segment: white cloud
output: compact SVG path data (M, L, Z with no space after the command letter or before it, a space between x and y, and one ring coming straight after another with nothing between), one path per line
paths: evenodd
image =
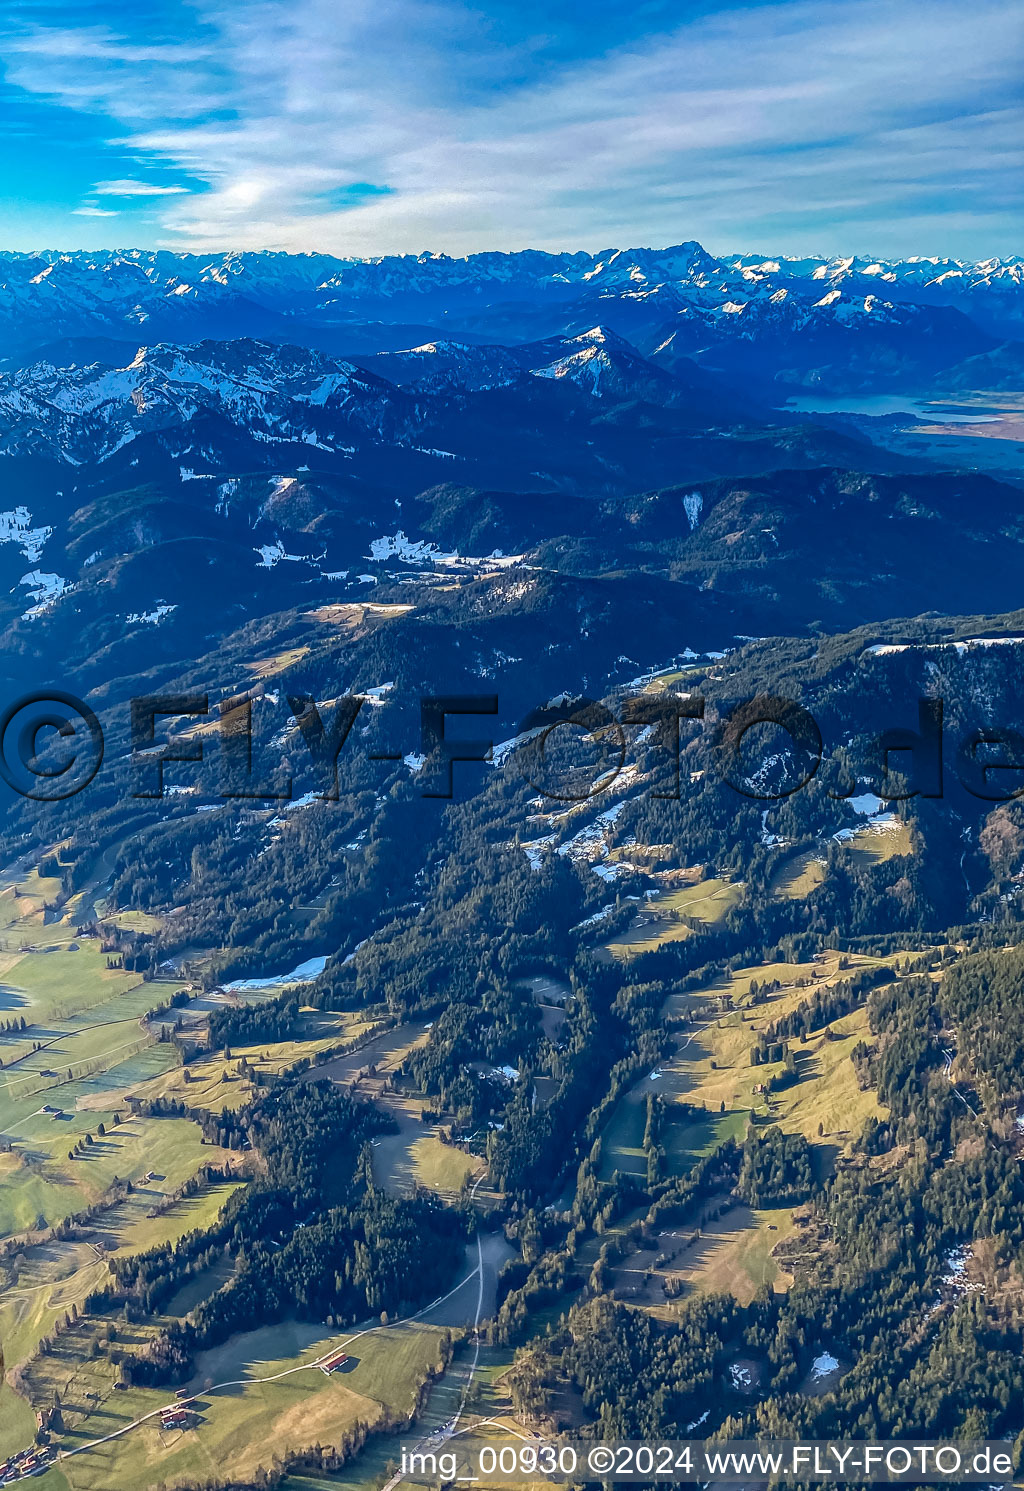
M8 53L59 59L98 60L104 62L139 64L158 62L182 63L203 59L209 55L209 47L168 43L138 46L127 41L106 28L97 26L80 28L40 27L5 39L5 47Z
M188 188L178 185L159 185L143 181L127 179L100 182L94 185L93 190L96 195L120 197L154 197L184 194L188 192Z
M104 209L97 206L86 205L72 209L73 215L100 218L104 218L115 217L121 214L117 210Z
M24 42L8 73L22 88L109 116L117 146L205 183L200 193L161 191L164 242L196 248L265 247L369 254L437 248L460 253L488 247L574 247L701 238L716 246L946 252L989 233L992 252L1011 236L1011 207L1021 176L1018 73L1001 0L926 0L901 8L886 0L793 1L716 13L602 55L548 66L531 65L530 42L489 31L477 14L434 0L275 0L199 0L205 46L139 46L96 30L41 33L35 49ZM345 206L345 194L358 182L388 187L388 193Z

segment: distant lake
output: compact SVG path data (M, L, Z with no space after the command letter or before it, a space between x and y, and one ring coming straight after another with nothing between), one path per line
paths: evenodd
M968 406L950 403L946 401L927 401L904 395L877 394L853 396L800 396L787 399L785 409L802 413L831 414L857 414L869 416L881 416L904 414L922 418L934 423L957 424L1000 423L1000 415L976 412Z

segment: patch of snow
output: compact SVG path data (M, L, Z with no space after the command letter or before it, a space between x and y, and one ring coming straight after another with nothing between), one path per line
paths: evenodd
M19 506L11 510L0 512L0 543L14 543L19 546L25 559L32 563L38 563L46 543L52 535L52 527L44 526L33 529L31 525L31 514L25 506Z
M19 584L27 587L34 603L23 615L23 619L30 619L43 614L50 609L68 588L67 581L57 573L34 570L20 578Z
M281 561L300 562L310 562L309 556L292 554L287 552L282 541L278 539L271 545L258 546L254 551L261 556L257 567L272 569Z
M774 847L783 846L786 842L785 838L780 835L769 833L767 826L767 821L770 809L764 809L761 814L761 833L760 838L761 844L765 847Z
M972 1248L968 1243L952 1248L947 1254L945 1260L947 1271L942 1277L941 1282L953 1296L959 1298L969 1293L980 1292L982 1288L981 1284L967 1278L967 1266L974 1256Z
M160 603L152 611L129 613L125 619L127 624L131 625L138 624L157 624L165 617L178 608L175 604Z
M826 1351L818 1355L812 1363L811 1375L813 1380L819 1380L836 1371L839 1366L838 1360Z
M319 792L311 790L301 796L284 804L281 810L283 812L291 812L325 800Z
M405 562L416 563L447 559L451 560L458 557L454 552L445 554L433 542L425 540L415 541L408 538L401 528L394 536L383 536L371 541L368 558L376 562L383 562L389 559L396 558Z
M461 556L456 551L444 552L430 540L411 540L400 528L395 535L381 537L371 541L368 558L379 563L393 558L406 563L429 564L451 568L508 568L521 562L525 555L504 555L500 549L495 549L490 556Z
M999 637L976 637L947 642L908 644L891 643L887 644L874 644L865 649L865 656L885 656L911 651L953 651L962 656L970 649L976 647L983 648L1024 645L1024 636L1001 636Z
M691 531L695 530L698 525L703 506L703 499L700 491L694 491L684 497L683 504L689 523Z
M542 865L545 850L557 839L557 834L552 834L529 843L521 843L520 846L526 855L532 870L539 871Z
M596 925L605 920L616 910L616 903L609 903L573 927L572 931L581 930ZM1021 1127L1024 1128L1024 1119L1021 1119Z
M283 985L288 985L312 982L322 973L327 961L327 955L309 959L287 974L262 978L239 979L226 983L220 987L229 992L263 989Z

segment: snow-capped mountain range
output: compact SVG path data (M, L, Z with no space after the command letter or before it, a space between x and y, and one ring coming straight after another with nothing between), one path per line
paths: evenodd
M100 361L59 367L47 360L0 375L0 456L42 456L76 467L109 459L141 436L186 428L211 416L253 441L304 444L322 452L351 454L357 441L409 446L449 417L451 396L521 387L527 395L540 395L546 382L562 384L596 400L640 400L706 422L728 423L744 414L741 404L692 363L680 362L682 377L643 358L624 339L598 326L575 338L560 338L512 349L440 342L368 359L381 373L315 350L244 339L142 347L121 367Z
M827 614L855 619L878 533L885 532L874 614L893 614L924 544L948 559L947 593L976 610L997 581L1002 599L1015 593L1018 551L1012 545L993 570L994 535L1013 531L1020 487L968 474L958 445L940 504L938 457L916 433L858 417L802 416L790 404L800 392L917 394L941 403L952 389L1019 389L1024 368L1024 261L767 260L759 256L713 257L695 243L662 250L349 260L277 254L187 256L164 253L0 255L0 630L22 683L54 656L75 658L99 680L115 653L129 672L193 650L250 615L341 604L346 622L375 595L406 611L421 586L443 571L438 617L423 616L424 635L447 639L454 572L470 609L519 605L540 574L594 578L629 571L630 605L640 605L653 571L691 586L688 615L725 617L736 634L757 634L765 605L796 627ZM999 477L1017 481L1011 419L1006 439L984 441ZM859 549L837 541L839 518L856 496ZM541 652L537 627L505 652Z
M272 253L197 255L150 251L0 254L0 356L16 357L64 338L105 337L133 343L247 336L311 345L348 355L412 347L438 338L506 344L580 332L598 323L636 340L635 327L662 325L681 312L709 325L750 326L766 314L785 319L812 310L833 322L891 320L910 307L959 311L994 345L1024 333L1024 257L970 263L936 257L886 261L860 257L769 258L754 254L713 256L691 241L666 249L619 249L596 253L484 253L458 259L439 254L363 259Z
M205 342L192 347L144 346L121 368L100 362L62 368L45 361L0 377L0 455L45 455L73 466L106 459L141 435L188 425L202 414L213 413L254 435L324 445L322 435L357 425L381 435L398 416L394 388L370 373L319 352L242 340L230 342Z

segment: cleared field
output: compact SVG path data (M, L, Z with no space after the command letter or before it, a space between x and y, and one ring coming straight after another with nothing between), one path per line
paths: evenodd
M418 1324L374 1328L351 1339L350 1365L328 1377L308 1364L331 1347L347 1340L317 1326L288 1321L235 1337L216 1350L202 1354L192 1389L201 1391L204 1383L235 1382L229 1389L201 1393L195 1428L164 1432L155 1418L115 1440L61 1461L61 1469L71 1487L89 1491L111 1491L160 1484L170 1487L207 1477L246 1479L286 1450L335 1441L356 1423L377 1424L386 1408L398 1417L412 1410L418 1383L437 1358L441 1329ZM168 1402L168 1391L114 1390L108 1362L84 1358L76 1363L64 1362L55 1375L67 1383L62 1399L81 1413L63 1442L68 1449L113 1432Z
M82 1199L75 1190L56 1179L49 1179L41 1168L17 1153L0 1154L0 1235L5 1236L34 1228L39 1220L48 1225L51 1218L55 1219L75 1209Z
M28 1403L14 1392L9 1384L0 1379L0 1457L4 1458L31 1445L36 1426L35 1415ZM60 1483L47 1477L46 1487Z
M102 1286L108 1277L106 1264L86 1242L72 1244L47 1243L27 1250L20 1264L16 1281L0 1293L0 1336L3 1342L5 1364L9 1369L28 1359L36 1350L40 1341L74 1304L80 1308L89 1291Z
M163 1096L187 1102L190 1106L217 1110L240 1107L251 1098L256 1090L252 1081L242 1075L242 1065L275 1075L292 1066L303 1057L314 1057L317 1053L343 1041L358 1039L373 1023L356 1014L338 1014L304 1010L300 1012L302 1026L294 1040L231 1047L227 1058L222 1051L190 1062L187 1067L174 1067L137 1091L144 1097ZM307 1080L330 1076L333 1062L310 1068Z
M111 1253L121 1256L142 1252L175 1241L186 1233L212 1225L230 1197L245 1181L215 1182L192 1195L177 1201L155 1216L150 1216L143 1192L138 1189L98 1220L89 1235L90 1239L102 1242ZM213 1151L223 1156L224 1151Z
M738 884L720 879L709 879L652 897L644 906L628 929L606 945L605 952L613 958L620 960L655 950L666 943L691 936L690 919L711 925L721 922L740 898L742 887Z
M72 928L63 923L31 929L22 920L17 925L24 939L21 955L4 969L0 991L0 1011L24 1016L32 1023L59 1021L91 1009L118 995L142 985L140 974L120 969L109 969L97 938L74 939ZM173 992L173 987L163 985L155 992L150 985L153 1004Z
M483 1167L482 1162L476 1157L444 1143L432 1133L415 1141L411 1150L414 1172L419 1184L436 1191L457 1191L467 1179L479 1174Z
M106 1114L106 1134L99 1137L97 1123L104 1115L93 1112L72 1112L66 1122L35 1112L17 1127L17 1143L12 1154L0 1156L0 1234L5 1235L34 1227L40 1218L47 1225L98 1200L116 1178L136 1181L138 1193L151 1207L206 1165L222 1163L228 1152L203 1143L198 1127L187 1119L132 1118L115 1127ZM73 1160L68 1153L90 1131L94 1142L81 1149ZM160 1179L144 1184L142 1177L152 1170Z
M339 1057L316 1068L309 1076L319 1078L327 1078L337 1082L349 1084L366 1080L371 1066L380 1077L393 1073L413 1048L427 1038L428 1026L420 1022L410 1022L383 1032L369 1041L357 1051Z
M6 931L17 923L37 921L39 926L43 927L45 907L54 905L62 890L61 881L56 877L42 877L34 867L20 875L5 876L6 883L0 895L0 931Z
M792 1212L785 1208L757 1209L741 1206L708 1225L708 1253L703 1259L693 1258L693 1274L683 1274L695 1289L707 1292L728 1291L743 1303L749 1302L758 1289L767 1283L781 1293L793 1282L790 1276L782 1272L772 1256L773 1250L794 1231Z
M417 1094L387 1090L381 1080L364 1079L365 1095L370 1095L393 1116L397 1124L397 1132L382 1135L372 1141L373 1174L376 1182L393 1194L406 1195L421 1187L449 1196L459 1191L466 1180L478 1178L484 1169L484 1160L443 1142L438 1134L436 1122L423 1123L424 1100Z
M191 1230L212 1224L238 1183L218 1183L176 1203L156 1217L150 1216L154 1200L152 1191L139 1188L99 1217L94 1226L79 1232L74 1241L53 1239L24 1248L16 1268L0 1291L0 1336L8 1369L28 1359L37 1349L40 1339L75 1305L81 1307L88 1293L107 1282L108 1272L104 1255L129 1255L175 1240Z
M368 1491L381 1485L400 1460L403 1448L409 1449L451 1419L461 1406L473 1352L463 1345L445 1375L432 1385L414 1431L392 1431L371 1436L361 1452L348 1464L330 1475L296 1474L284 1480L282 1491ZM506 1412L509 1406L507 1393L502 1390L498 1380L511 1364L512 1354L509 1349L486 1345L481 1348L473 1386L467 1405L471 1412L493 1414ZM472 1446L480 1442L478 1436L468 1433L459 1441ZM420 1484L407 1477L404 1484Z
M860 969L885 963L885 959L858 954L847 954L845 970L839 967L840 955L832 950L823 954L821 961L793 962L775 962L746 966L728 971L716 980L688 994L670 996L664 1007L665 1015L689 1016L695 1007L705 1003L709 998L739 1005L748 1002L752 983L762 986L776 982L781 986L773 998L794 995L807 999L817 986L823 987Z
M138 1054L153 1042L133 1013L92 1025L70 1023L63 1034L46 1036L37 1025L26 1032L38 1042L42 1033L46 1041L39 1050L24 1049L23 1043L2 1043L0 1051L14 1050L0 1081L0 1115L6 1117L5 1106L39 1095L40 1100L62 1107L66 1105L66 1090L76 1079L83 1079Z
M844 831L837 838L841 853L847 857L861 870L895 857L909 855L914 851L908 824L894 814L885 814L858 828ZM776 899L801 900L812 894L827 877L827 854L830 844L825 842L819 846L796 854L784 861L775 871L769 884L769 894Z
M670 1061L662 1064L624 1094L603 1132L599 1174L601 1179L610 1180L615 1171L646 1178L647 1160L642 1147L646 1118L648 1092L660 1094L668 1103L660 1145L665 1154L668 1174L679 1175L687 1173L695 1161L729 1137L741 1137L746 1125L747 1112L705 1112L695 1119L684 1118L676 1102L687 1090L687 1080L681 1063Z
M300 661L309 653L309 646L301 645L280 652L263 659L245 665L248 671L257 679L262 680L285 671Z
M749 1303L758 1289L767 1284L783 1293L793 1281L775 1262L772 1252L794 1229L791 1210L784 1208L755 1210L743 1204L729 1205L724 1201L717 1203L726 1207L721 1216L703 1219L696 1237L694 1228L684 1227L659 1235L656 1247L647 1254L633 1254L615 1274L615 1284L624 1291L635 1290L635 1301L655 1308L657 1314L671 1315L665 1284L672 1293L682 1285L681 1298L692 1292L727 1292L743 1303Z
M307 613L306 618L325 626L333 627L350 634L359 632L364 628L405 615L416 608L410 604L359 602L327 604Z
M826 964L813 965L821 975L812 986L790 986L770 995L765 1003L731 1011L693 1032L686 1047L664 1069L667 1080L677 1073L682 1085L670 1084L686 1102L702 1104L711 1114L720 1110L724 1102L726 1112L752 1112L780 1125L786 1131L801 1132L810 1140L846 1141L855 1135L868 1115L881 1115L873 1091L860 1091L849 1053L858 1040L868 1035L866 1008L861 1008L831 1024L831 1039L816 1031L803 1044L795 1038L788 1043L799 1068L796 1082L767 1096L754 1090L782 1071L782 1063L753 1065L750 1052L762 1030L809 999L815 987L826 987L858 967L880 960L850 957L847 969L840 969L838 956ZM707 992L728 992L734 999L748 992L751 977L763 984L780 977L780 969L800 978L799 965L770 965L741 970Z
M908 856L914 851L909 828L905 821L893 815L887 814L875 822L857 830L846 843L849 854L859 868L866 868L898 856Z
M819 850L810 850L793 857L778 868L772 876L769 886L769 892L774 898L795 900L807 898L825 879L827 870L826 861Z
M76 1306L80 1311L88 1294L108 1281L106 1254L129 1254L178 1238L191 1229L211 1224L236 1185L231 1182L212 1186L174 1205L157 1218L146 1215L152 1206L153 1194L137 1190L101 1215L94 1226L77 1232L74 1239L52 1239L25 1247L5 1277L0 1296L0 1333L8 1370L33 1359L41 1339ZM22 1447L30 1441L35 1425L29 1403L6 1386L0 1416L0 1457Z
M616 1171L626 1174L646 1176L647 1165L642 1148L642 1143L646 1119L646 1088L641 1084L624 1095L617 1105L602 1135L602 1146L599 1173L602 1179L609 1180Z
M603 1132L599 1175L608 1180L616 1170L645 1177L647 1166L642 1146L648 1093L657 1093L666 1101L665 1120L660 1142L670 1174L685 1174L696 1159L727 1137L741 1137L751 1116L769 1119L788 1131L801 1132L813 1142L845 1143L857 1133L868 1114L881 1114L873 1092L861 1092L848 1053L868 1031L864 1008L832 1023L832 1040L817 1032L804 1043L789 1042L798 1062L799 1077L792 1085L768 1096L753 1091L781 1072L783 1063L752 1065L751 1050L763 1029L810 998L815 988L826 987L860 968L883 960L850 955L843 970L835 953L824 962L801 964L777 963L738 969L694 994L669 996L664 1013L691 1018L695 1009L707 1009L709 997L746 1008L727 1008L718 1018L708 1014L678 1042L675 1052L622 1096ZM784 985L762 1004L750 1005L750 983ZM686 1104L677 1120L672 1110ZM692 1108L704 1110L694 1118Z

